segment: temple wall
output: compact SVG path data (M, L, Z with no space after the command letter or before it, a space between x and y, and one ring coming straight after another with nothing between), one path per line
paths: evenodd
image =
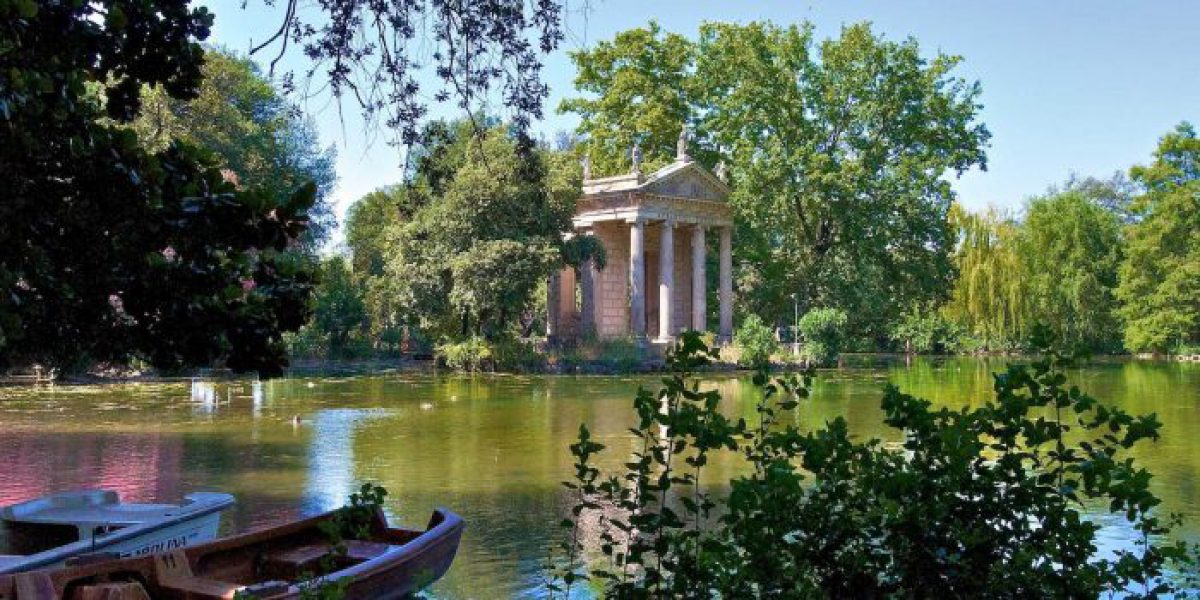
M594 235L600 240L606 251L607 262L605 269L597 271L595 282L596 329L599 336L612 337L629 335L629 309L628 292L629 270L629 225L622 222L597 223Z

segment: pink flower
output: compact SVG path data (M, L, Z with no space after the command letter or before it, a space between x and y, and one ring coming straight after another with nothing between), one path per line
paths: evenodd
M241 282L242 288L244 292L248 293L252 291L257 287L257 283L252 279L242 279Z

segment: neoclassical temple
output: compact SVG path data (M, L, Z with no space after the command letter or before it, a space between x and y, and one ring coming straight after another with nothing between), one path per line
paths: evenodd
M718 237L718 339L727 343L732 335L732 213L728 201L729 188L720 177L691 160L686 151L686 134L681 134L676 161L648 175L641 173L639 151L634 148L632 172L623 175L593 179L585 162L582 196L577 202L573 223L576 235L589 235L598 237L606 251L607 265L603 270L587 264L577 271L570 267L551 277L548 293L547 335L551 338L568 338L591 332L600 337L632 336L665 343L685 329L708 331L707 251L709 234Z

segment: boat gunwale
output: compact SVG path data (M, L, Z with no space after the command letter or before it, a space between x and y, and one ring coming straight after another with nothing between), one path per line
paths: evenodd
M202 502L193 500L191 504L179 504L180 513L157 519L144 521L125 526L90 540L81 539L36 553L25 555L5 555L21 558L0 566L0 575L44 569L51 566L55 563L82 555L104 553L105 549L158 530L165 529L220 512L235 504L234 495L218 492L202 492L184 495L184 499L189 500L200 495L207 496L209 500ZM39 525L50 524L45 522L13 520L14 523L25 523Z

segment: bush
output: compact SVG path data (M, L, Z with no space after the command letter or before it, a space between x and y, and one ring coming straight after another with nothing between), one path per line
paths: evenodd
M607 367L617 372L634 372L641 363L641 351L637 341L632 338L624 337L622 338L609 338L601 339L596 343L597 353L597 360Z
M1149 599L1195 583L1200 548L1165 541L1178 521L1153 514L1159 501L1149 489L1151 474L1137 466L1130 449L1156 438L1161 425L1153 415L1136 416L1101 403L1066 383L1073 359L1051 351L1042 329L1032 345L1045 356L1029 365L1013 365L996 377L995 398L984 405L960 411L941 409L889 386L881 402L884 420L903 445L855 440L841 416L808 433L802 433L796 410L810 391L813 371L772 380L761 370L753 380L762 391L751 421L726 417L718 389L702 390L693 374L717 356L690 331L667 357L671 374L656 393L640 388L633 403L637 418L634 455L617 474L605 472L595 465L605 446L593 440L585 425L571 451L575 461L575 479L564 484L574 503L563 525L569 530L549 585L550 594L570 598L578 581L597 588L607 597L717 597L732 598L887 597L1092 598L1108 593ZM1096 540L1100 525L1083 514L1084 505L1109 509L1101 519L1130 534L1130 547L1101 553ZM727 487L701 485L703 467L718 460L723 470L737 460L745 461ZM603 556L589 567L582 557L591 551ZM1170 568L1176 569L1186 581L1167 579Z
M816 365L826 365L833 364L841 351L844 338L844 330L848 321L846 313L840 309L826 308L819 308L808 312L800 320L798 325L804 340L802 347L802 353L809 362Z
M914 307L910 312L906 313L899 324L895 325L890 336L892 340L900 344L906 353L918 353L945 352L960 345L959 339L962 333L959 327L947 319L937 309L923 310Z
M775 338L774 333L758 316L753 314L746 317L736 332L734 338L734 343L739 349L739 355L738 360L740 365L752 368L759 368L769 365L771 356L778 351L778 343Z
M491 344L481 337L474 336L458 342L447 342L437 346L435 352L436 359L454 370L475 372L483 370L486 365L494 368L493 351Z
M541 371L546 363L545 358L532 344L513 337L508 336L496 341L492 346L495 366L499 370L510 372L520 372L524 373Z

